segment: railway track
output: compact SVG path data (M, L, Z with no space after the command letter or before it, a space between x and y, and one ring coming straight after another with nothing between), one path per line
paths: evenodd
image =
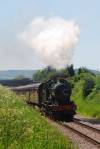
M73 122L64 122L56 121L46 116L47 119L51 119L49 120L52 121L62 126L63 126L63 127L68 129L82 138L83 138L88 142L96 146L98 148L96 149L100 149L100 129L98 129L88 125L81 122L80 119L75 118L74 117ZM86 134L79 130L79 126L81 126L82 128L80 129L86 128L84 129L88 129L88 131L91 131L90 134L93 133L94 135L95 137L95 134L94 134L95 132L98 136L98 138L97 140L94 136L94 139L92 135L92 138L91 135ZM34 106L32 107L38 106L39 108L39 105L38 104L29 102L28 104L28 102L26 103L30 106ZM78 127L78 129L75 128L75 126L74 128L72 124L77 125Z
M100 129L98 129L83 123L83 122L80 121L82 120L75 118L74 117L73 122L64 122L56 121L50 118L51 121L55 122L64 127L70 130L76 134L78 134L78 135L86 140L91 143L95 145L99 148L100 148ZM31 103L28 105L36 106L34 105L39 106L34 103ZM81 127L81 130L78 128ZM50 119L47 117L46 117L46 118ZM84 130L88 129L87 130L87 131ZM77 124L77 129L76 127Z
M86 124L79 119L78 118L74 118L73 121L79 125L80 125L93 131L98 133L99 135L100 133L100 129L93 127L87 124Z
M81 123L80 122L75 120L74 122L69 123L57 122L57 123L70 130L74 133L85 139L87 141L93 144L99 148L100 148L100 130L97 129L91 126ZM84 128L89 130L88 131L88 133L86 132L84 132ZM81 127L81 131L79 128L79 124ZM78 127L77 128L73 125L77 125ZM95 137L93 139L93 133ZM89 132L90 130L91 132L89 134ZM99 137L96 136L97 134L98 136Z

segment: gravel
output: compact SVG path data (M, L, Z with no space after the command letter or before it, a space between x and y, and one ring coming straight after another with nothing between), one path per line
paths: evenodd
M65 137L69 137L72 141L73 142L75 147L73 148L78 149L76 148L81 149L99 149L97 146L89 142L84 138L73 132L67 128L66 128L55 122L51 120L47 119L47 120L49 123L57 128L58 128L59 131L62 132ZM73 125L71 123L68 124ZM89 133L88 132L86 129L87 132L85 133ZM95 133L94 137L96 135ZM74 127L76 127L75 125ZM81 127L80 129L82 129ZM78 127L77 128L78 130Z
M75 129L75 130L79 130L77 131L81 132L86 135L92 138L93 139L94 139L99 142L100 142L100 132L96 132L90 129L80 125L74 122L69 122L71 123L66 123L67 125Z
M87 124L98 129L100 129L100 120L96 119L97 118L85 117L78 114L77 115L76 113L75 118L81 119L80 120L86 124Z

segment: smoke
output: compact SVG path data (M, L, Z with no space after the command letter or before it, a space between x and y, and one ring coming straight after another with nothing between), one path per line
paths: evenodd
M40 59L47 65L49 65L58 69L61 68L65 67L66 65L70 65L72 62L73 52L77 44L79 37L79 32L80 34L79 27L79 26L72 21L68 21L60 17L52 17L48 18L42 17L38 17L34 19L20 35L20 39L24 41L26 44L32 48Z

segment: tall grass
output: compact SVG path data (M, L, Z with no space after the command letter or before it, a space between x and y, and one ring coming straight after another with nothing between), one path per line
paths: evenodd
M72 149L74 148L72 143L67 137L67 139L62 136L57 130L58 129L54 128L48 124L46 120L42 117L38 111L27 106L23 100L19 99L20 98L13 93L6 89L2 87L0 87L0 149Z

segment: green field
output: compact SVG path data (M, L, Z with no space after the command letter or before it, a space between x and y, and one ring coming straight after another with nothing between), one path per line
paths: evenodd
M58 131L57 129L48 124L44 117L42 117L38 111L39 110L36 110L27 106L25 102L20 98L10 91L2 87L0 87L0 149L72 149L74 148L72 143L68 138L64 138Z

